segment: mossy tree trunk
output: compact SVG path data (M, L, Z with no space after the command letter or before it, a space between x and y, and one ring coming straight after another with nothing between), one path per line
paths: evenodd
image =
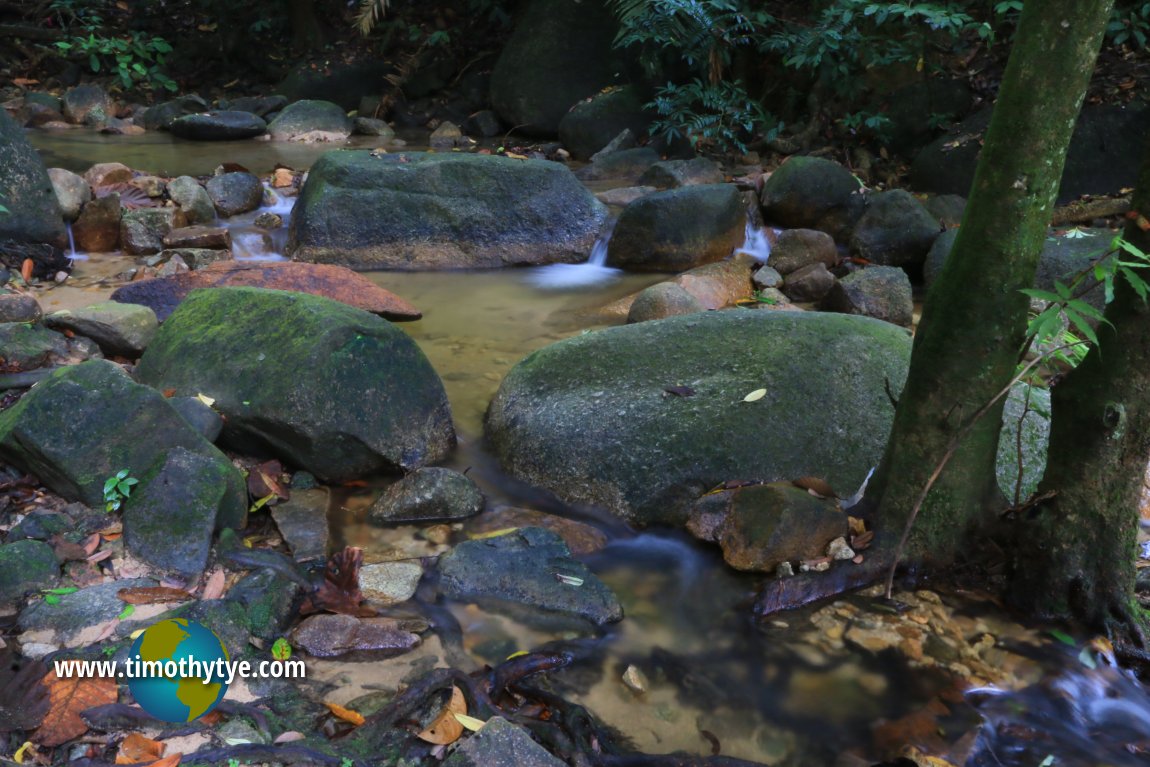
M1071 619L1102 630L1119 629L1119 635L1145 645L1144 627L1134 606L1135 550L1142 482L1150 456L1150 310L1126 281L1120 281L1105 314L1108 323L1098 327L1099 344L1052 392L1052 428L1047 469L1039 490L1057 493L1023 521L1013 574L1012 597L1019 606L1044 617ZM1148 141L1133 203L1136 218L1128 224L1125 238L1145 252L1150 252L1150 234L1141 227L1150 223L1150 145Z
M924 486L950 448L953 438L1011 381L1025 333L1028 299L1020 290L1031 286L1058 187L1066 152L1100 45L1113 0L1029 0L1024 6L998 100L984 144L960 232L944 268L928 296L913 348L910 373L900 400L887 450L868 497L878 501L880 526L892 537L900 535ZM975 422L925 500L907 550L912 559L942 563L951 559L967 531L995 497L995 458L1001 415L1001 402Z

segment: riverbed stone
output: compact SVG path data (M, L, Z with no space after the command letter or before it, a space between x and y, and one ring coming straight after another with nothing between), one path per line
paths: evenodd
M462 145L463 134L459 127L450 121L444 121L432 132L429 138L429 144L431 147L444 148L449 148Z
M530 509L504 506L482 514L469 520L465 525L465 530L472 539L514 528L534 527L545 528L559 535L574 555L580 556L598 551L607 545L608 541L606 534L592 525L565 517Z
M168 402L184 419L191 426L208 441L214 443L222 431L223 425L223 418L200 399L196 397L169 397Z
M123 504L123 528L126 547L133 556L162 571L172 572L188 578L195 578L202 574L210 552L213 533L217 525L217 510L227 502L229 467L203 455L178 447L172 449L146 474L140 478L140 485Z
M400 297L376 285L370 280L342 266L288 262L235 262L224 255L215 264L205 255L206 264L201 260L200 253L224 253L220 251L196 251L187 262L195 268L194 272L132 282L114 291L111 297L114 301L146 305L154 311L161 322L167 319L179 304L196 288L255 287L323 296L395 321L417 320L422 316L419 310ZM180 250L179 254L189 254L189 250Z
M178 208L162 207L154 208L127 209L123 213L121 218L120 244L125 253L131 255L147 255L157 253L164 248L164 237L175 228L182 226L185 222Z
M73 226L73 235L77 249L86 252L108 252L118 249L120 237L122 212L118 193L113 193L95 199L85 204L79 217Z
M86 181L94 188L116 184L127 183L135 177L135 172L125 164L117 162L106 162L93 164L83 175Z
M70 123L81 124L91 127L100 127L111 117L112 103L104 89L94 84L83 84L70 89L62 97L62 110L65 117Z
M615 82L625 67L613 45L618 26L614 15L602 0L574 3L563 0L531 0L516 21L514 30L502 50L491 74L491 105L505 123L533 135L556 136L562 120L572 106Z
M184 213L188 225L209 224L216 219L216 211L211 197L201 184L194 178L190 176L180 176L168 183L168 195Z
M528 729L497 716L488 720L482 729L459 742L456 748L443 763L445 767L563 767L566 763L550 753L531 737Z
M194 225L173 229L164 235L162 244L165 248L182 249L198 249L231 250L231 237L228 229L224 227Z
M263 197L263 187L258 177L248 172L231 172L212 177L206 184L206 190L219 216L228 217L254 210L261 205Z
M584 181L592 181L611 180L628 183L635 183L649 167L660 161L660 154L650 147L637 147L599 155L593 161L576 172L577 177Z
M59 564L50 545L41 541L31 540L20 540L0 546L0 606L10 606L29 594L54 586L59 574Z
M718 504L725 506L725 512L717 525L707 531L707 539L716 541L723 550L724 560L735 569L754 572L774 572L781 562L820 558L831 541L848 534L848 520L834 499L818 498L788 482L777 482L725 491L719 495ZM703 527L693 511L687 528L693 530L696 525Z
M842 165L823 158L796 156L790 158L769 175L763 185L761 196L764 219L787 228L806 228L819 229L837 237L842 227L835 219L844 212L852 209L852 199L860 189L860 182Z
M887 266L873 266L859 270L837 281L824 300L823 308L831 311L868 316L907 327L912 325L914 308L912 287L906 272L899 268Z
M20 613L18 624L22 631L53 631L59 641L69 644L86 629L113 620L124 610L125 604L118 596L118 592L125 589L153 587L158 583L150 577L109 581L85 587L71 593L63 595L52 605L42 600L31 605Z
M253 636L271 643L282 636L296 616L296 601L302 590L300 585L271 570L266 570L246 575L228 591L228 600L238 602L244 606L250 631Z
M255 114L262 118L274 112L278 112L288 105L288 98L280 93L262 96L245 96L229 100L226 104L228 109Z
M834 286L836 281L834 276L823 263L813 263L798 269L786 276L782 291L790 300L797 302L816 302L822 300Z
M931 246L941 231L940 225L915 197L904 190L892 190L868 195L866 201L866 210L857 223L851 236L850 245L851 254L877 265L908 267L921 266Z
M158 322L154 312L145 306L108 301L73 310L61 310L45 317L45 324L50 328L74 333L93 339L106 355L126 357L132 359L138 358L153 337L158 327Z
M74 221L79 217L82 207L92 199L91 187L81 176L63 168L49 168L47 172L64 219L68 221Z
M376 315L319 296L251 288L221 288L192 292L165 321L136 369L140 380L161 389L174 389L176 395L208 394L226 420L221 442L243 452L271 454L329 481L341 481L383 471L410 471L443 458L456 443L444 387L421 351L407 335Z
M558 126L558 138L577 160L585 161L604 148L623 131L630 130L632 136L644 136L654 115L644 109L644 100L636 86L625 85L606 89L575 104L562 118Z
M640 271L681 271L725 258L742 242L745 226L745 212L739 191L734 185L712 184L674 189L645 196L628 205L620 216L608 247L607 265Z
M770 266L765 265L755 270L752 276L752 281L755 287L759 289L768 289L780 287L783 283L783 277L776 269Z
M196 94L186 94L151 106L144 111L141 120L143 127L148 131L169 130L174 120L183 116L209 111L209 104L201 97Z
M668 317L706 311L706 307L696 298L685 290L681 285L673 282L663 282L646 288L635 296L627 316L627 323L633 323L661 319Z
M597 505L633 522L682 524L695 497L730 479L778 480L820 475L836 487L856 487L881 457L894 415L887 388L897 396L905 379L911 342L906 330L870 318L811 312L720 311L611 328L559 341L524 358L505 378L488 411L484 432L495 456L510 475L552 491L567 502ZM663 396L668 386L689 386L696 392L690 397ZM768 393L756 402L743 402L744 396L763 387ZM715 349L723 349L721 365L715 364Z
M724 175L721 168L714 161L701 157L696 157L691 159L682 159L662 161L654 164L648 168L638 180L638 184L654 186L660 189L667 189L700 184L719 184L724 182Z
M359 116L352 119L352 132L356 135L362 135L378 137L382 139L389 139L394 138L395 134L394 130L383 120L375 118Z
M288 251L295 260L342 264L356 268L410 270L457 268L485 268L586 260L608 212L564 165L540 160L517 160L498 156L422 153L394 153L375 157L370 152L337 151L324 154L310 171L292 215Z
M638 199L653 193L659 190L652 186L632 186L630 187L619 187L596 193L596 197L605 204L619 206L625 206Z
M292 643L314 657L336 657L353 652L368 652L377 657L388 657L401 654L417 647L421 643L418 635L400 628L397 621L389 619L362 619L346 615L324 615L309 616L295 628L292 634Z
M146 478L175 448L182 448L214 462L226 490L218 496L217 524L231 526L242 525L247 509L247 494L243 478L226 457L185 422L158 391L133 382L118 365L102 360L93 360L56 371L22 397L15 405L0 413L0 457L35 476L56 493L94 507L103 507L103 484L107 478L125 469L135 478ZM146 483L141 482L135 492L146 491Z
M38 323L8 322L0 324L0 357L7 368L15 370L28 370L65 363L70 355L69 342L65 336L50 330Z
M406 601L413 597L423 574L423 567L417 562L397 561L363 565L359 574L359 585L362 593L369 600L386 604L394 604Z
M38 153L29 142L22 128L9 117L6 110L0 110L0 145L5 149L0 155L0 200L8 211L0 216L0 240L14 240L18 242L45 242L61 247L66 243L63 216L50 178Z
M839 258L837 249L833 238L824 232L817 230L797 228L784 230L779 233L771 247L769 263L780 274L785 276L803 267L816 263L821 263L828 267L835 265Z
M42 318L42 310L40 304L32 294L0 292L0 323L36 323Z
M202 248L166 248L155 255L155 265L160 267L157 276L161 278L168 277L191 270L201 270L210 265L222 262L230 262L234 260L234 256L231 250L208 249ZM166 272L166 268L171 264L176 264L174 272Z
M268 124L268 132L273 140L292 141L342 141L352 133L352 122L342 107L329 101L317 100L301 100L288 105Z
M585 565L571 557L570 551L560 536L550 530L528 527L495 537L463 542L439 559L440 589L447 598L468 601L508 602L581 618L599 626L619 621L623 616L623 610L614 594Z
M172 120L168 129L172 134L181 138L198 141L226 141L247 139L263 135L268 129L267 123L260 117L250 113L241 111L227 110L184 115Z
M484 507L484 497L476 484L464 475L451 469L439 467L423 467L412 472L386 489L370 509L367 517L374 522L403 523L463 519L480 513Z
M298 486L300 474L296 474L291 491L291 496L288 500L271 506L271 514L281 535L290 548L293 558L298 562L326 559L330 535L327 519L327 511L330 499L328 489L320 487L303 488Z

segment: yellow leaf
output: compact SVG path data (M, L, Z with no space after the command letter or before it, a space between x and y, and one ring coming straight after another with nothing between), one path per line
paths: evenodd
M479 731L486 723L485 721L463 714L456 713L454 714L455 719L467 729L474 732Z
M34 755L36 750L34 745L31 741L27 741L13 754L13 760L18 764L23 764L26 754Z
M466 701L461 690L453 685L451 698L437 718L424 730L416 736L420 739L435 745L447 745L453 743L461 737L464 726L455 716L467 714Z
M521 650L513 653L507 656L505 660L511 660L515 658L524 656L529 654L526 650Z
M512 159L525 160L530 159L525 155L519 154L512 152L506 152L505 156Z
M922 72L924 68L924 60L921 56L917 61L916 66L916 72Z
M139 629L133 632L128 636L133 641L143 634L146 629Z
M198 393L195 398L199 400L204 404L209 407L213 406L216 400L202 393Z
M324 704L331 712L335 716L356 726L361 725L366 721L362 714L333 703L325 702Z
M744 402L754 402L761 399L766 395L767 391L764 387L753 391L746 395L743 399Z
M520 529L516 527L509 527L486 532L471 534L468 536L470 540L480 540L494 538L512 533Z

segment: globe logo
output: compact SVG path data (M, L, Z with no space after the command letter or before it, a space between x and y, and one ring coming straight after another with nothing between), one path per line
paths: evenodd
M159 719L171 722L189 722L211 711L223 697L228 685L225 667L229 660L227 650L214 632L196 621L176 618L157 622L138 636L131 647L126 668L129 689L137 702L146 712Z

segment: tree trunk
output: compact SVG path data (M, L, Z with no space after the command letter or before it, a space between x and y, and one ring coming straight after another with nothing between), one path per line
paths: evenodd
M947 263L928 296L912 352L910 373L900 400L886 453L869 495L878 500L880 524L897 538L910 517L920 494L957 434L1012 379L1025 333L1028 299L1020 290L1031 286L1058 187L1068 145L1098 51L1113 0L1029 0L1024 6L999 97L980 158L962 225ZM926 498L915 525L908 552L916 560L944 563L950 560L967 532L995 496L995 456L1001 417L1001 402L976 422Z
M324 34L315 12L314 0L287 0L294 50L298 53L306 52L320 47L324 42Z
M1144 644L1143 630L1134 602L1135 550L1141 488L1150 454L1150 310L1128 283L1118 277L1114 298L1104 313L1109 323L1098 327L1099 344L1052 392L1052 427L1047 470L1039 491L1056 491L1056 495L1023 521L1013 575L1012 597L1023 608L1044 617L1072 619L1106 631L1122 623L1125 636ZM1150 140L1148 144L1133 202L1133 214L1150 223ZM1150 233L1142 229L1136 217L1128 224L1125 238L1145 252L1150 251Z

